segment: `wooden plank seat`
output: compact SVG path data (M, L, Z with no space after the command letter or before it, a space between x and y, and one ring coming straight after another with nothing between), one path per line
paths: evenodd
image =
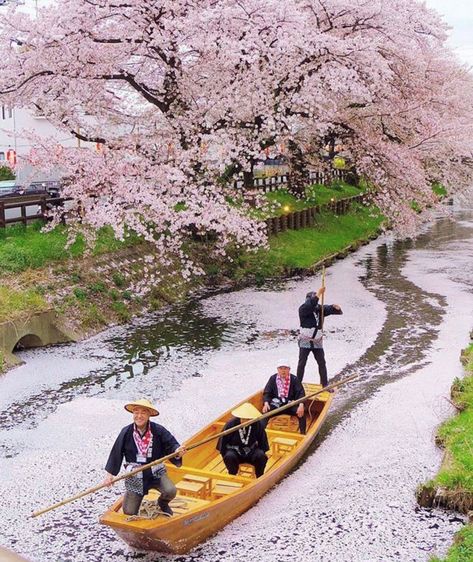
M255 469L253 465L248 463L240 463L239 466L238 475L241 476L250 478L254 478L256 477L255 473Z
M222 456L218 452L202 469L208 472L215 472L220 473L227 472L225 464L224 464Z
M203 485L203 491L197 496L205 498L210 497L211 491L212 479L209 477L195 474L191 474L187 473L189 474L184 474L183 478L183 482L191 482L201 484ZM177 488L177 483L176 486Z
M201 499L205 499L206 495L206 485L201 482L191 481L183 479L175 484L176 487L179 494L185 496L193 496L197 497Z
M275 437L271 442L271 448L273 456L280 457L286 454L291 452L298 444L298 440L281 437Z
M269 419L267 426L267 429L279 431L283 431L297 433L299 432L299 422L297 416L294 416L282 414Z
M216 479L212 489L212 493L213 497L217 499L221 497L227 496L234 493L242 488L243 484L239 482L235 482L227 480L222 480Z
M173 465L168 465L168 474L173 481L178 481L182 479L184 474L190 474L208 477L211 479L216 479L234 481L242 483L242 484L251 483L252 480L248 478L235 475L229 475L228 472L222 473L215 471L210 471L192 467L186 466L177 467Z

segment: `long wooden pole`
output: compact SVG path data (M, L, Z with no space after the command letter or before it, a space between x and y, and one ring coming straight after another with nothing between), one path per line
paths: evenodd
M255 419L243 423L214 435L210 436L187 447L186 450L189 451L205 444L211 441L232 433L257 421L262 420L275 415L288 409L308 399L315 397L323 392L332 390L356 379L359 375L352 375L340 381L333 383L311 394L288 403L278 408L264 414ZM165 461L177 457L174 452L142 466L134 470L123 474L112 479L110 483L104 483L85 490L69 498L43 509L33 512L31 517L36 517L88 495L96 492L117 482L130 477Z
M320 325L320 329L323 335L324 314L324 305L325 291L322 292L321 300L321 304ZM322 273L322 288L325 289L325 266L323 266Z

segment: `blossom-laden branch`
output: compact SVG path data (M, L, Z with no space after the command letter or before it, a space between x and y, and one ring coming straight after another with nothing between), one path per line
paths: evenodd
M60 0L41 10L36 20L10 9L0 28L0 102L23 107L37 106L51 123L82 140L101 144L99 153L83 148L54 148L39 139L30 160L37 166L59 166L66 176L66 194L81 202L81 220L96 226L112 224L118 234L128 225L156 244L161 252L183 253L189 233L213 232L218 252L231 242L254 248L266 241L264 231L249 219L245 205L234 204L240 198L222 178L223 169L250 171L266 146L290 146L289 163L310 158L313 165L320 165L335 154L336 143L343 143L343 155L374 189L376 201L401 230L407 231L417 218L409 203L435 204L430 182L441 181L449 190L460 190L471 183L473 85L471 76L445 48L446 26L434 12L411 0L384 0L382 11L374 0L241 0L235 3L224 0Z

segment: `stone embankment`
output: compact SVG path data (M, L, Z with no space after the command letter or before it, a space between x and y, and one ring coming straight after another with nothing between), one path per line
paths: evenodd
M0 324L0 346L5 362L10 365L15 365L21 362L13 353L13 349L41 347L47 345L75 341L76 337L72 333L68 333L67 329L60 327L61 319L53 310L43 312L34 314L30 316L6 322Z

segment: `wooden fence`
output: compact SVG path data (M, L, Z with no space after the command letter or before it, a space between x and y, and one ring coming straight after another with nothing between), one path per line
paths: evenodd
M5 228L8 224L21 223L25 225L30 221L40 219L47 220L47 211L56 206L62 205L66 199L62 198L52 198L47 195L32 196L14 196L0 199L0 228ZM7 210L19 211L19 216L7 218L6 213ZM38 207L38 212L27 215L27 209L31 207Z
M283 175L273 176L261 178L253 178L252 187L265 193L277 190L290 185L290 177L288 173ZM333 169L329 172L317 171L310 171L309 174L310 185L314 183L321 184L326 184L338 179L345 179L347 172L346 170ZM236 189L244 189L244 180L240 178L233 183Z
M365 195L358 195L352 197L341 199L336 201L332 201L326 204L312 207L303 210L285 214L279 216L266 219L267 231L269 235L277 234L287 230L296 230L308 227L313 226L316 220L316 215L323 210L328 210L340 215L346 214L353 203L363 203L365 199Z

